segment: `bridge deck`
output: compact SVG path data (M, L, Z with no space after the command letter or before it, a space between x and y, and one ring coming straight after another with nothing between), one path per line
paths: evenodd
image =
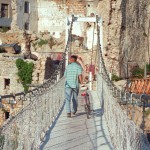
M95 95L97 95L93 90L91 93L93 101L94 115L94 116L89 119L86 118L86 115L83 107L79 103L79 108L77 113L76 116L72 116L72 118L66 118L66 113L64 108L62 112L59 117L56 121L54 126L51 128L47 134L45 141L41 146L40 150L113 150L112 145L110 142L109 134L107 128L105 120L103 116L103 110L100 105L100 101L98 101L98 97ZM81 97L79 95L79 102L81 101Z

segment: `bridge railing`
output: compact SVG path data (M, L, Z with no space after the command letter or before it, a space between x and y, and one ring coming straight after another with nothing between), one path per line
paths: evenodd
M115 150L148 150L150 149L150 145L146 136L143 132L143 131L140 127L136 126L134 122L128 118L127 111L122 109L121 106L122 105L135 104L141 106L149 107L148 98L149 100L150 96L148 95L143 94L143 95L127 93L122 91L118 89L110 79L106 69L101 49L100 40L100 29L97 22L98 48L98 58L99 72L97 76L97 90L100 100L101 98L103 109L104 107L104 113L109 130L113 145Z
M37 91L32 92L29 97L26 97L28 102L29 101L31 102L25 107L13 118L8 119L5 123L2 129L2 134L4 135L5 141L3 147L3 149L19 149L17 150L26 149L38 149L38 148L40 144L43 140L46 133L52 123L60 110L63 104L64 100L64 78L52 86L45 86L39 90Z

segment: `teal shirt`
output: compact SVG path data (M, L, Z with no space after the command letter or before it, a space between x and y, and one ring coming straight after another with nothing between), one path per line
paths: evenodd
M70 64L66 67L66 68L64 76L66 77L66 82L69 84L67 85L66 83L65 87L78 88L79 86L78 77L81 73L82 75L82 67L75 62L74 62Z

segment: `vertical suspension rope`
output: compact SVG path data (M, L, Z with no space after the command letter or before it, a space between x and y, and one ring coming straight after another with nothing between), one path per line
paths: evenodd
M94 44L94 40L95 28L95 21L94 23L93 35L92 42L92 49L91 62L91 67L92 65L93 57L94 49L93 51ZM91 68L90 69L91 71Z

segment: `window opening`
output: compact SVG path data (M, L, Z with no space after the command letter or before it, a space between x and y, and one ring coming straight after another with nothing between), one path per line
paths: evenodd
M29 2L27 1L25 1L24 8L24 13L29 13L30 9L29 11Z
M9 5L7 4L1 4L1 17L5 17L8 18L9 16Z

